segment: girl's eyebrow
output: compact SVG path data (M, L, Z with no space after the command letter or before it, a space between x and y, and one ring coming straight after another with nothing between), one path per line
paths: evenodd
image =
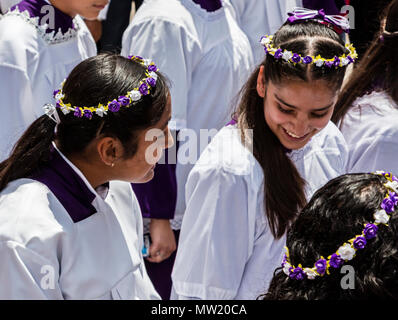
M298 109L297 107L287 103L277 96L275 92L274 94L275 98L280 102L285 105L289 107L294 109ZM312 112L324 111L325 110L330 108L333 104L334 103L328 105L328 106L316 109L313 109Z

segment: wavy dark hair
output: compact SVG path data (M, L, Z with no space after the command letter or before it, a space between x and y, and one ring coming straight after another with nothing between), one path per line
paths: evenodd
M263 62L254 71L240 93L241 98L236 114L242 133L243 139L246 139L243 132L247 129L253 129L253 153L264 171L264 202L267 216L272 233L276 238L280 238L286 231L298 212L306 203L304 191L305 182L298 172L294 164L288 157L285 149L266 123L264 116L264 101L258 94L256 88L260 67L264 65L265 85L270 81L276 84L280 84L286 81L302 81L308 83L315 80L324 80L332 90L339 90L342 84L345 75L346 67L338 68L317 67L313 65L306 65L299 63L295 65L281 59L277 60L268 54ZM311 55L315 56L320 55L325 58L331 58L345 54L347 50L339 36L333 29L314 21L307 21L294 24L284 24L276 33L273 38L274 46L297 53L302 56Z
M287 244L290 254L290 262L296 266L301 263L305 267L312 267L321 256L326 257L335 252L341 245L362 232L365 224L374 221L373 214L379 209L387 190L383 185L387 181L386 177L365 173L348 174L335 178L317 191L292 226L287 235ZM357 251L356 256L346 264L351 265L355 272L355 289L342 289L341 282L343 275L340 270L331 268L331 273L322 277L318 277L313 280L306 279L301 281L290 279L279 267L275 272L267 293L261 297L266 300L313 299L330 299L337 300L398 298L398 214L392 214L387 226L380 224L376 238L368 240L365 248Z
M381 23L380 29L369 48L364 55L361 61L352 73L347 83L345 84L336 104L332 118L332 121L341 127L345 116L352 106L356 99L375 90L387 92L398 105L398 36L389 36L384 30L390 33L398 31L398 0L394 0L385 9ZM380 41L380 36L383 36L383 41Z
M155 124L160 120L166 105L169 92L167 80L161 73L157 72L158 76L156 87L151 89L151 93L129 108L123 107L116 113L109 112L103 118L95 115L91 119L75 117L72 112L65 115L57 108L58 114L61 120L55 136L55 122L46 115L40 117L30 125L15 145L9 157L0 164L0 192L11 181L29 176L49 161L51 153L51 142L56 140L59 148L66 156L81 153L93 139L100 136L118 138L124 148L123 158L130 158L137 152L138 132ZM145 75L146 67L135 61L114 54L104 53L83 61L72 70L65 83L63 89L65 96L64 102L77 106L95 106L100 103L105 104L137 87Z

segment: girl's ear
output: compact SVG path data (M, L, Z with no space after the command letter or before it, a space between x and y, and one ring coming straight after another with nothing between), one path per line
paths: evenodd
M108 166L112 166L113 167L115 163L123 154L123 147L119 140L111 137L104 137L99 140L97 144L97 151L100 158L103 163Z
M257 84L256 89L258 94L261 98L265 98L266 89L264 73L264 67L263 64L260 68L257 79Z

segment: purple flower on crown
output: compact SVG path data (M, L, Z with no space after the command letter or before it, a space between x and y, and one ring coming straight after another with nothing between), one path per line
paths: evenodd
M389 197L392 202L393 200L394 205L397 205L398 201L398 197L396 193L394 192L389 192Z
M338 268L344 263L340 256L338 254L334 253L335 254L332 254L329 260L329 262L330 266L334 268Z
M308 56L305 56L303 59L303 63L305 64L309 64L313 61L312 57Z
M366 239L368 239L368 240L376 237L378 229L379 228L375 225L370 223L368 223L365 227L363 231L364 234Z
M154 78L150 77L146 79L146 83L151 87L155 87L156 85L156 80Z
M143 95L147 95L149 94L148 89L148 87L146 83L145 82L141 84L139 88L140 93Z
M301 280L305 279L306 276L302 268L298 267L294 268L296 269L291 269L290 272L289 277L292 279Z
M353 245L355 249L363 249L365 246L367 242L366 241L365 237L359 236L354 240Z
M354 61L354 59L349 55L348 54L347 58L350 62L351 63L355 62Z
M392 177L392 181L397 181L398 183L398 178L396 178L396 177L392 175L391 179Z
M324 259L319 259L315 264L316 268L318 273L322 275L325 273L327 265L327 261Z
M81 118L83 116L82 111L80 108L76 107L74 111L74 116Z
M286 254L285 254L282 261L281 265L283 268L286 262L287 262L287 258Z
M334 65L334 61L325 61L325 66L329 68L330 68Z
M152 72L156 72L158 70L156 66L157 65L152 64L148 66L148 71Z
M120 103L114 99L113 101L108 104L108 107L109 111L114 112L118 112L120 109Z
M338 67L340 64L340 59L336 56L334 57L333 66Z
M264 49L265 54L268 54L268 50L265 46Z
M83 114L84 116L85 117L89 119L91 119L93 115L91 111L86 109L86 111L85 109Z
M291 59L294 63L299 63L301 60L301 58L299 54L295 53L294 53Z
M58 93L60 93L61 90L57 90L53 92L53 96L55 97Z
M56 108L61 108L61 106L57 101L56 104Z
M118 101L121 105L122 106L128 106L130 103L130 99L128 97L124 96L120 96L118 99Z
M274 55L275 60L276 59L280 59L282 57L283 53L282 54L282 49L278 48L280 49L277 49Z
M382 201L381 208L385 210L388 213L390 213L394 211L394 204L395 206L393 199L392 201L389 197L387 198L386 198Z

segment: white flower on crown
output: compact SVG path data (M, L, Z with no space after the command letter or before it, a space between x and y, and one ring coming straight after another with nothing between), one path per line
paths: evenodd
M143 61L144 65L148 67L152 62L152 60L148 59L143 59Z
M271 41L271 39L267 37L263 37L260 42L263 46L264 46L268 45Z
M344 245L339 248L337 252L343 260L352 260L352 259L354 256L356 251L355 250L350 244L346 243Z
M345 66L349 64L350 62L351 61L347 58L345 58L341 60L342 67L343 66Z
M150 73L149 71L149 76L153 78L153 80L154 78L156 82L158 78L158 74L157 76L156 72L151 71Z
M44 113L49 116L52 116L56 111L56 107L52 104L45 104L43 107Z
M304 272L305 272L308 278L308 279L312 280L315 279L315 278L318 274L313 270L309 268L304 268Z
M286 261L283 267L283 272L287 275L291 274L290 273L290 271L291 265L287 262Z
M396 193L398 193L398 181L394 181L396 180L392 181L388 181L385 185L386 187L391 189Z
M102 117L104 117L102 116L107 114L107 112L104 107L104 106L101 105L100 107L95 110L97 111L95 111L98 116Z
M324 63L324 61L320 59L319 59L315 61L315 63L317 67L321 67Z
M387 214L385 210L378 210L375 214L374 212L375 223L379 223L386 224L389 220L390 216Z
M286 61L287 61L293 57L293 53L290 51L285 50L282 55L282 58Z
M61 110L65 116L67 114L70 112L69 108L65 106L61 106Z
M64 96L62 92L58 92L55 96L56 101L57 100L60 100L64 98Z
M134 90L132 91L131 91L129 95L132 101L134 102L140 100L142 95L141 94L138 90Z

